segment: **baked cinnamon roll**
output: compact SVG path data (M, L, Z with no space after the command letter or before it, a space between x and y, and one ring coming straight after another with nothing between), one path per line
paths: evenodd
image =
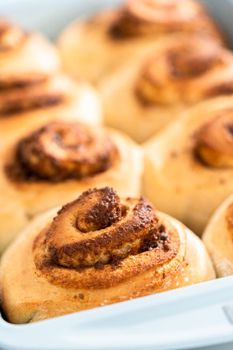
M77 119L93 123L99 123L101 116L100 102L93 88L86 84L72 80L59 72L60 66L60 62L57 50L43 37L38 34L25 32L23 29L0 18L0 140L0 145L3 144L14 137L14 133L20 134L55 118L57 114L65 116L71 114L75 115Z
M142 166L141 150L128 137L113 130L106 130L99 127L92 127L73 121L61 119L51 122L36 130L27 134L3 148L0 152L0 224L1 228L0 237L0 252L4 249L18 232L23 227L31 220L33 216L50 208L66 203L88 188L94 186L98 187L106 185L114 186L122 196L139 195Z
M153 138L145 144L145 168L143 184L145 194L157 207L182 221L197 233L202 234L207 222L214 211L227 196L233 192L233 184L232 180L233 172L233 97L222 97L201 103L187 111L180 120L169 127L157 137Z
M223 48L205 36L176 34L162 41L161 45L148 54L142 53L100 85L107 124L124 131L137 141L142 142L152 136L166 126L172 121L176 120L184 109L203 100L222 95L232 94L233 88L233 56L231 52Z
M16 24L12 23L3 17L0 17L0 88L22 87L30 83L35 83L55 72L60 68L60 62L56 48L51 44L44 37L37 33L28 32Z
M91 189L81 194L79 198L68 204L58 211L54 209L33 220L3 256L0 269L0 287L3 312L9 321L15 323L21 323L30 322L78 311L168 290L212 279L216 276L210 259L201 241L189 230L183 224L168 216L155 210L145 198L120 198L112 188L105 187L98 189Z
M204 232L203 240L210 254L215 266L216 271L219 277L221 277L229 275L233 275L233 195L231 194L217 209L211 218Z
M85 78L94 83L97 83L113 72L120 66L126 63L135 54L148 49L160 38L166 35L179 32L190 33L207 34L218 42L222 42L222 38L212 19L209 18L203 6L196 1L190 0L185 1L175 0L128 0L122 5L115 9L105 11L96 15L89 19L75 22L68 26L61 35L58 41L58 45L63 59L64 66L68 72L76 76Z

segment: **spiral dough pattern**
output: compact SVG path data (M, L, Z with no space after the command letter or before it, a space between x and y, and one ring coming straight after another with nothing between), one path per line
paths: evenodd
M144 198L136 199L128 198L122 201L112 188L106 187L99 189L91 189L85 192L75 201L63 207L53 221L37 238L34 243L34 257L37 268L52 283L60 285L65 283L66 287L87 288L106 288L124 281L131 277L167 262L176 256L179 250L179 236L175 230L170 232L159 221L153 208ZM180 264L179 258L176 264Z
M14 173L19 175L23 178L38 180L47 180L56 182L68 179L80 179L100 173L106 170L116 162L118 158L118 152L116 147L110 138L105 133L102 129L95 130L83 124L76 122L68 122L59 121L52 122L34 132L28 136L20 140L16 148L16 158L10 167L15 169Z

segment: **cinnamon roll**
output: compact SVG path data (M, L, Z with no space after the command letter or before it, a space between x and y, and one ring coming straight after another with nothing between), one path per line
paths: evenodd
M217 209L211 218L204 232L203 240L210 254L215 266L216 271L219 277L221 277L229 275L233 275L233 195L231 194Z
M30 33L0 17L0 140L0 145L3 144L13 137L16 132L19 136L25 131L43 124L46 121L56 118L57 114L65 116L71 114L75 115L76 119L83 120L88 123L100 123L101 115L100 101L93 88L86 84L72 80L59 72L60 68L60 61L57 50L43 37L36 33Z
M211 39L204 36L177 34L163 40L159 47L155 48L149 53L142 53L134 58L124 68L120 69L102 84L100 88L104 106L107 124L124 131L137 141L141 143L179 117L181 112L189 106L213 97L232 94L233 90L233 56L231 52L223 48Z
M9 321L15 323L32 322L56 316L113 303L168 290L212 279L216 276L210 259L201 241L189 230L183 224L168 216L155 210L151 204L144 198L120 198L112 188L106 187L98 189L91 189L81 194L79 198L68 204L58 211L54 209L34 219L3 256L0 269L0 287L3 312Z
M203 6L196 1L190 0L183 1L177 0L128 0L122 5L115 9L104 11L86 20L81 20L73 23L66 28L58 40L58 44L65 68L70 73L76 76L85 78L94 83L98 83L121 66L137 53L144 51L150 48L158 39L171 34L180 32L187 33L207 34L217 42L222 42L222 37L212 20L207 14Z
M21 138L12 142L0 150L0 224L1 228L0 235L0 252L2 252L19 230L27 224L36 214L71 200L88 188L94 186L98 187L106 185L114 186L122 196L139 195L142 166L142 159L141 150L128 137L113 130L106 130L100 127L93 127L74 121L70 121L60 118L26 134Z
M143 185L145 194L157 207L182 221L197 233L202 234L206 224L214 211L226 197L233 192L233 184L232 180L233 172L233 97L219 97L199 104L186 111L181 119L169 127L157 137L152 138L145 145L145 167Z
M51 74L56 72L60 67L60 62L56 48L51 44L41 34L26 31L18 25L9 21L1 16L0 19L0 88L22 87L30 83L32 84L44 79Z

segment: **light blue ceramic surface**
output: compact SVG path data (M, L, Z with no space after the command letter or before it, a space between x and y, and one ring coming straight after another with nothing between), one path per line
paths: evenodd
M233 276L221 280L217 280L181 289L109 306L28 325L12 325L0 319L0 348L8 350L67 350L71 349L82 350L126 350L130 349L141 350L162 350L185 349L201 346L216 344L211 350L233 350L233 343L226 345L219 345L233 340ZM43 31L53 39L69 21L77 17L93 13L98 9L118 3L119 0L0 0L0 13L8 16L22 23L26 27ZM227 0L205 0L211 11L233 43L233 1Z
M99 9L112 6L120 2L120 0L0 0L0 13L5 14L13 18L22 23L26 27L39 30L54 38L62 29L68 23L73 19L77 18L77 16L81 16L96 12L97 9ZM208 6L210 11L221 25L224 30L229 36L233 46L233 37L232 22L233 14L232 12L233 0L201 0Z
M12 325L0 319L0 347L13 350L36 350L40 349L55 350L80 350L126 350L130 349L139 350L160 350L187 349L195 347L229 342L233 340L233 321L231 305L233 306L233 278L229 277L221 280L216 280L154 295L87 311L26 325Z

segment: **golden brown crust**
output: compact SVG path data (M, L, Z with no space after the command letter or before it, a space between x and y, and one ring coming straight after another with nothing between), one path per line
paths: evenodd
M62 34L58 43L64 65L68 72L78 77L82 77L89 80L95 84L101 82L119 68L125 65L133 57L152 48L159 40L171 35L179 33L202 35L210 37L217 42L222 42L222 36L213 22L206 13L202 5L192 0L185 1L175 0L164 1L158 0L129 0L116 9L108 10L102 12L85 21L79 21L68 26Z
M99 124L101 119L101 110L99 98L94 90L88 84L70 78L61 73L60 59L56 48L49 43L44 37L36 33L29 32L25 33L23 29L3 19L0 19L0 48L2 43L3 48L0 52L0 147L5 144L15 136L18 137L37 127L42 125L47 121L53 120L62 117L72 118L76 120L84 120L88 123L95 124Z
M82 121L88 124L97 125L101 122L102 113L99 98L95 91L87 84L81 82L77 82L63 75L54 75L44 81L31 82L29 86L11 89L11 88L0 91L0 149L2 143L2 149L6 144L11 143L13 139L16 140L48 122L61 118L65 118L68 120Z
M233 148L231 126L232 128L232 110L233 102L232 97L219 97L196 105L189 109L183 114L182 118L162 132L158 137L153 137L145 146L145 152L144 193L158 208L167 212L180 220L200 235L202 235L206 225L212 214L224 199L233 192L233 185L232 181L233 169L232 157ZM169 198L176 198L173 202Z
M32 87L40 83L42 83L46 81L47 77L44 75L34 73L36 74L30 75L30 74L22 76L12 76L5 79L0 80L0 92L2 93L13 88L17 89L21 88Z
M232 85L228 78L220 75L217 81L211 81L218 70L223 71L233 67L233 56L228 52L213 41L208 39L204 36L197 37L183 36L179 40L170 42L155 54L151 54L149 58L145 59L136 82L135 91L136 95L144 105L169 105L177 103L181 103L186 104L195 103L214 94L228 94L227 89L224 90L216 87L223 83ZM215 92L209 92L215 88Z
M49 82L37 83L33 76L31 79L25 80L22 82L16 84L28 86L26 87L28 88L22 87L9 91L7 88L6 91L1 93L0 100L0 119L10 117L21 113L26 112L37 109L44 109L49 107L58 106L66 103L68 98L63 91L49 90ZM31 86L35 84L37 86Z
M218 35L214 25L204 12L204 8L198 3L191 0L186 1L174 0L168 0L164 1L156 0L127 0L118 13L118 18L113 23L110 31L114 38L126 38L144 35L158 35L180 31L192 32L196 30L198 32L209 32L214 36L218 37Z
M50 282L59 285L64 285L68 288L106 288L125 281L125 280L154 266L163 264L175 257L179 249L179 238L176 232L167 232L165 226L159 223L154 211L148 202L143 199L135 200L127 199L120 204L118 195L110 187L99 189L93 189L83 193L77 200L64 207L58 214L49 227L44 230L34 244L34 250L35 262L38 270L48 278ZM84 232L79 228L79 218L86 221ZM73 277L69 284L70 272L63 268L73 269ZM112 218L112 214L114 209L122 212ZM102 218L103 214L108 218L107 224ZM137 255L141 259L137 265ZM92 226L95 221L99 221L97 225ZM107 271L114 270L108 275ZM135 261L133 266L131 260Z
M19 27L3 19L0 19L0 46L2 40L5 49L0 50L0 63L1 67L0 78L0 119L18 116L36 110L44 110L49 107L66 106L71 104L72 100L78 99L77 88L73 82L59 73L60 65L60 60L56 49L46 39L35 33L26 33ZM9 124L13 123L12 119Z
M2 228L0 238L0 252L22 226L22 222L28 222L35 214L42 212L59 204L61 205L73 199L88 188L93 186L97 187L108 185L115 187L121 195L139 195L142 166L142 156L140 148L126 136L112 130L104 129L100 127L90 127L66 116L62 118L57 117L56 121L47 123L35 130L35 124L32 133L30 129L21 136L14 133L10 143L0 149L0 222ZM17 210L17 216L13 223L9 218Z
M143 142L160 131L171 122L180 118L181 114L187 107L210 98L227 95L231 95L233 83L233 54L205 35L181 34L175 34L166 37L149 50L146 50L135 56L122 68L102 83L100 87L105 113L105 121L107 125L121 130L127 133L138 142Z
M12 23L3 18L0 18L0 61L1 65L0 82L1 89L4 88L25 86L32 81L44 79L56 71L60 68L60 62L55 48L43 37L36 33L26 32L19 26Z
M14 135L10 134L15 125L15 130L19 131L20 125L34 124L31 120L27 121L27 113L43 110L50 107L63 106L71 102L70 101L67 79L61 75L56 76L60 67L60 61L56 49L43 37L35 33L27 33L21 28L2 18L0 20L0 46L5 47L0 50L0 64L1 68L0 75L0 137L3 143Z
M196 152L199 158L206 164L213 167L220 168L233 168L233 110L231 109L225 112L221 115L210 121L203 126L201 128L196 137Z
M206 98L210 98L215 97L222 95L231 95L233 92L233 82L231 76L231 74L228 78L226 77L222 82L221 79L218 83L218 80L215 85L211 86L210 87L206 89L205 96Z
M218 276L221 277L229 275L233 275L233 197L231 194L217 209L211 218L204 232L203 240L206 245L208 249L215 266Z
M16 181L32 181L45 180L55 182L73 178L79 179L94 175L105 171L117 161L118 155L117 149L109 137L100 129L94 129L80 123L56 121L50 123L35 131L31 134L20 140L16 146L15 155L14 159L9 161L7 167L7 171L11 178Z
M210 260L203 246L196 236L175 220L155 210L145 199L119 198L117 194L113 189L107 187L100 189L92 189L85 192L77 199L64 207L56 214L56 209L35 220L7 252L3 258L0 270L0 287L2 298L2 305L8 320L17 323L28 322L104 305L203 281L210 279L215 276ZM27 289L23 288L24 280L27 284ZM16 273L18 278L14 279Z

